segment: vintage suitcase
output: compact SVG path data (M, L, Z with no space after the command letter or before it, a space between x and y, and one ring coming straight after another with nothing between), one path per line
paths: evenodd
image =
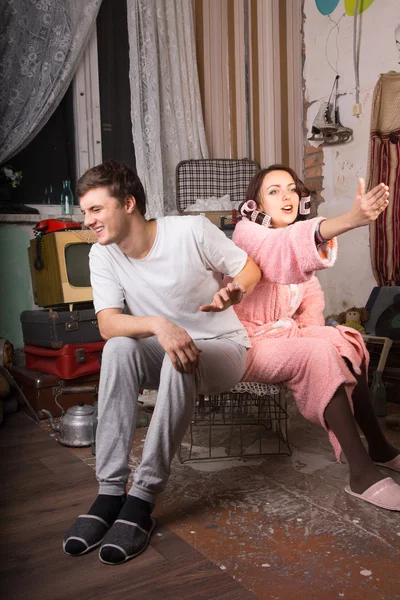
M181 161L176 168L176 203L178 211L182 213L199 199L206 199L214 196L221 197L228 194L233 205L234 206L245 199L248 184L259 169L258 165L253 161L246 159L192 159Z
M211 222L224 231L227 236L231 238L238 216L236 208L245 198L248 185L254 175L258 172L259 168L255 162L248 159L188 159L180 162L176 168L176 205L179 212L186 215L204 214ZM195 204L198 199L205 199L213 197L220 198L228 194L233 208L227 211L207 211L201 212L188 210Z
M97 399L97 390L100 374L99 372L74 379L66 382L58 377L22 367L17 366L10 369L10 373L40 418L47 418L47 415L41 413L41 409L47 409L55 416L61 416L61 411L55 402L55 397L60 391L64 384L70 388L75 387L79 390L91 389L94 391L77 391L76 393L62 394L58 396L57 401L65 410L72 406L80 403L91 404Z
M92 373L100 371L101 359L101 355L105 341L80 344L68 344L59 349L51 349L28 345L24 345L24 349L26 360L26 367L32 370L36 370L68 380Z
M98 328L95 312L93 306L89 304L78 310L68 310L68 306L55 309L43 309L23 311L20 316L23 334L24 343L27 345L39 346L47 348L58 349L62 348L65 344L78 344L103 341Z

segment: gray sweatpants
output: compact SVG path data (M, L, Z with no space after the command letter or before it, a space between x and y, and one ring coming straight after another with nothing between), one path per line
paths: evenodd
M96 474L100 485L99 494L119 495L125 492L129 474L128 460L136 425L137 402L140 388L158 389L157 401L145 441L141 463L134 475L134 483L129 493L154 504L158 494L165 488L170 472L170 464L191 421L197 395L218 393L226 391L239 382L245 370L246 358L246 348L228 339L196 340L196 345L202 350L199 367L195 375L177 372L156 337L137 339L117 337L108 341L103 349L99 394L99 417L96 440Z

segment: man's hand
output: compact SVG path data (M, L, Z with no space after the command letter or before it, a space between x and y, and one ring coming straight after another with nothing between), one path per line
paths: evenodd
M244 286L236 282L232 283L229 283L225 288L221 288L214 296L211 304L200 306L200 310L204 312L221 312L231 306L240 302L246 292Z
M174 324L166 318L160 317L157 322L154 332L160 344L168 355L175 369L179 372L194 373L199 365L200 355L201 351L196 345L192 339L184 329Z
M361 177L359 180L358 187L353 206L350 212L352 222L354 227L359 227L368 225L377 219L380 214L385 210L389 202L389 187L382 183L377 186L365 194L365 181Z

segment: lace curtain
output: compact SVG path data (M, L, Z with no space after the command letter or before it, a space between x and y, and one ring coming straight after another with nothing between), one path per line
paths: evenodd
M131 111L137 170L145 188L148 200L148 216L155 217L176 212L175 191L175 170L179 161L190 158L207 158L208 154L202 111L196 57L192 2L187 0L127 0L130 56Z
M48 121L62 99L70 83L88 40L102 0L0 0L0 165L25 147Z

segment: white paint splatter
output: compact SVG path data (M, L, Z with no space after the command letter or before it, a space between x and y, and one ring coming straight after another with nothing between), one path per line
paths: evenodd
M162 537L164 535L161 533L157 533L156 536Z
M294 470L303 473L307 474L311 474L319 470L324 469L329 466L336 464L333 461L325 459L321 453L313 453L295 450L292 455L291 459Z
M358 524L360 522L359 519L354 519L351 521L355 524Z
M302 518L297 518L298 523L299 522L302 522Z
M226 570L226 567L224 565L220 565L220 569L222 570Z
M364 569L360 571L360 574L367 577L368 576L369 576L373 573L369 570Z
M195 534L195 531L192 531L189 533L194 534Z
M264 567L270 567L271 565L267 563L265 563L260 566Z
M225 458L222 460L218 458L214 460L207 460L204 462L195 462L184 465L191 468L194 470L202 472L217 472L231 469L236 467L251 466L257 466L261 464L263 460L262 458ZM193 458L208 458L208 447L193 445L192 450ZM214 447L213 452L217 456L226 456L226 449L223 447ZM181 443L184 448L190 449L190 444L186 443Z

